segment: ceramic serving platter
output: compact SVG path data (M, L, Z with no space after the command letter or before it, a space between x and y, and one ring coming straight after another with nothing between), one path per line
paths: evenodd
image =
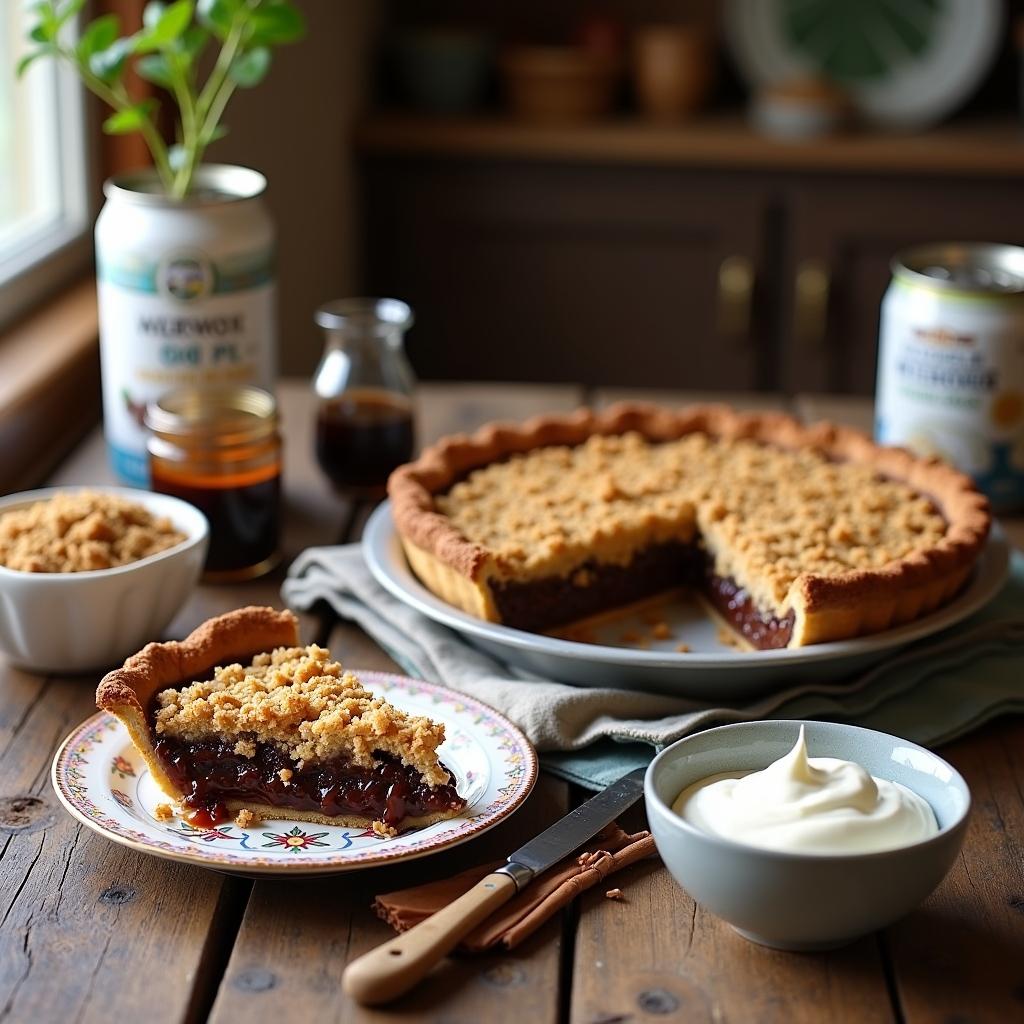
M468 801L463 815L384 840L370 831L283 819L242 828L233 822L200 829L179 818L160 822L154 812L158 803L167 803L119 720L101 712L80 725L61 745L53 763L52 780L56 793L69 812L94 831L115 842L160 857L243 874L304 875L337 873L425 856L473 839L511 815L529 795L537 776L537 758L529 741L510 721L480 702L443 687L390 674L357 672L368 689L409 713L426 715L445 724L447 736L439 751L442 762L455 774L458 792Z
M747 652L723 644L719 627L696 599L677 598L653 609L607 619L592 631L590 644L531 633L477 619L439 599L419 582L406 562L387 501L372 514L363 535L363 554L375 578L392 594L426 616L459 632L468 642L503 661L520 673L586 686L642 689L702 700L728 701L762 695L798 683L835 681L866 669L905 645L953 626L989 603L1006 581L1009 569L1009 547L1003 531L996 525L969 583L954 601L933 613L907 625L865 637L793 649ZM652 622L663 622L667 628L665 637L653 636Z

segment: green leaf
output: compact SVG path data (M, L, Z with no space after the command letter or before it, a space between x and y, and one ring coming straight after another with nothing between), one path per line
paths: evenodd
M120 78L124 71L127 57L134 49L136 42L136 37L132 36L117 39L108 47L92 54L88 60L89 67L93 74L108 84L115 82Z
M103 130L108 134L116 135L127 134L140 130L159 105L155 99L149 98L135 105L116 112L106 119L103 123Z
M93 55L106 49L112 45L117 38L120 28L120 20L116 14L107 14L96 19L89 24L83 32L76 47L76 52L81 62L88 62Z
M192 25L175 41L175 49L183 54L190 61L195 62L211 38L208 31L200 25Z
M260 83L268 72L271 61L271 54L269 49L265 47L257 47L243 53L233 61L228 71L229 78L242 88L251 88Z
M37 20L28 33L30 39L36 42L46 43L55 41L61 24L53 0L49 2L37 3L30 8L30 12Z
M173 75L166 56L162 54L151 54L140 57L135 66L137 72L143 79L164 88L171 88L173 84Z
M177 0L169 5L158 3L147 4L143 17L146 30L140 35L136 48L138 52L146 52L167 47L180 37L191 23L194 9L193 0Z
M257 8L248 13L248 20L250 27L246 42L251 46L281 45L297 41L305 36L306 26L304 17L299 10L284 1Z
M34 61L39 58L55 52L55 48L51 45L46 45L39 49L25 55L20 59L16 67L16 77L21 78Z
M225 39L235 18L241 10L241 0L198 0L196 11L200 22L208 28L220 39Z

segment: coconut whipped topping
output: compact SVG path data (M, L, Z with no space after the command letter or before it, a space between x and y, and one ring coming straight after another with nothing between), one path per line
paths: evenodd
M715 774L683 790L672 809L691 824L708 833L760 848L793 853L834 854L866 853L906 846L935 834L939 829L931 806L920 796L898 783L874 777L856 763L828 757L808 757L804 727L790 752L761 771Z

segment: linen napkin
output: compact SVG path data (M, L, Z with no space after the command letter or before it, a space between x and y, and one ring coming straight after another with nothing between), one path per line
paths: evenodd
M357 545L308 549L295 560L281 589L285 602L295 608L308 609L322 599L341 617L355 622L377 641L408 674L467 693L501 711L521 727L541 753L545 769L591 789L601 789L624 774L649 762L656 749L688 734L713 725L765 718L843 720L888 732L928 745L940 745L1004 713L1024 710L1024 557L1014 552L1010 580L990 606L951 629L901 651L859 677L837 683L802 683L750 701L718 705L681 697L606 688L584 688L523 675L466 643L458 633L430 620L388 593L372 576Z
M613 823L603 830L576 855L570 855L548 870L466 936L458 948L468 952L479 952L500 945L511 950L582 892L604 881L608 876L637 861L656 854L653 838L647 830L630 835ZM373 905L377 914L399 932L408 930L449 904L505 862L497 862L473 868L447 879L378 896Z

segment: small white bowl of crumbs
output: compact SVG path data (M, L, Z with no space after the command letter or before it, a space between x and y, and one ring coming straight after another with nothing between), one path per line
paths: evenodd
M75 672L108 667L160 635L193 589L203 569L210 529L201 511L178 498L128 488L110 487L40 489L0 498L0 649L16 664L36 671Z

